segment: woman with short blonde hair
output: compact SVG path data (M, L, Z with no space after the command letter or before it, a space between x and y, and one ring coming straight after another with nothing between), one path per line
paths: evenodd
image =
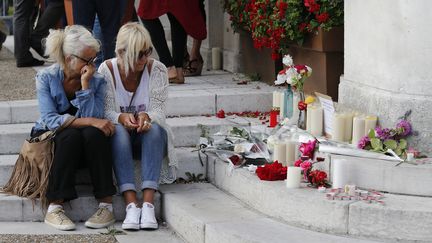
M112 139L112 148L114 160L114 169L119 189L123 195L126 203L126 217L122 225L122 229L156 229L158 225L155 217L154 206L154 194L160 182L165 183L172 183L175 179L176 162L172 140L172 134L165 120L165 112L168 83L167 69L162 63L149 57L153 49L150 37L146 29L138 23L128 23L121 27L117 37L116 52L116 58L105 61L99 68L99 72L103 74L109 82L105 102L105 116L116 125L116 132ZM141 162L141 183L140 188L143 192L143 206L139 208L136 193L133 155L139 155Z

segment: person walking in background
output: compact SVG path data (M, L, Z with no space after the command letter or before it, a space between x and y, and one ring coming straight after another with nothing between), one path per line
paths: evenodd
M116 192L113 182L112 173L112 157L110 152L110 138L114 133L114 125L104 118L104 100L107 83L103 76L95 72L94 61L101 45L84 26L71 25L62 30L52 30L46 40L46 52L56 63L40 71L36 76L36 87L40 117L32 129L31 136L36 137L48 130L55 130L73 116L77 118L70 125L55 136L55 147L53 163L51 168L46 197L50 203L45 218L45 223L61 230L75 230L75 225L65 214L62 203L78 198L75 189L75 176L77 169L84 166L89 168L94 194L99 203L99 207L94 215L85 222L86 226L92 228L103 228L113 224L115 220L112 211L112 197Z
M194 38L200 40L205 39L207 34L204 19L200 12L198 0L178 0L174 1L166 0L140 0L138 11L138 15L141 19L144 25L149 31L160 60L168 69L168 75L170 82L180 84L184 83L183 64L184 54L186 46L186 38L188 34ZM162 25L159 19L163 14L167 14L171 27L172 51L172 56L169 50Z
M126 208L126 216L122 225L122 229L157 229L158 225L155 217L154 202L154 193L158 188L159 182L166 183L172 183L175 179L175 171L177 164L173 142L172 133L165 121L165 111L167 96L168 80L166 67L162 63L148 57L152 54L152 42L148 32L140 23L129 23L122 26L119 31L116 44L116 57L101 64L99 71L105 76L109 83L105 100L105 115L112 122L116 124L116 132L112 139L112 148L114 160L114 169L119 189L124 197ZM142 208L139 207L135 185L134 156L141 159L141 184L140 188L143 192L143 201Z
M73 0L72 3L74 24L82 25L90 29L93 29L96 15L101 29L103 59L108 59L115 56L114 50L115 48L115 38L119 30L121 18L123 15L125 4L123 3L127 0Z

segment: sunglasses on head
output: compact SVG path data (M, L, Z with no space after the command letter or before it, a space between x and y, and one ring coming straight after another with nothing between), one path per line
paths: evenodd
M74 54L71 55L77 58L86 63L86 65L89 65L94 64L97 58L97 56L94 57L89 59L89 60L83 58Z
M145 56L146 57L150 56L153 50L152 46L151 48L150 46L149 48L143 51L140 51L138 54L138 58L141 59Z

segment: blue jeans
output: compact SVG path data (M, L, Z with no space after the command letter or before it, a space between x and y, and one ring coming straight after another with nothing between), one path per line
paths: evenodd
M114 163L114 169L119 189L121 193L130 190L136 191L135 184L134 162L133 158L136 157L140 158L141 162L141 189L158 189L158 183L163 159L167 153L167 133L162 127L155 123L152 123L152 127L149 131L142 133L136 133L136 131L128 131L121 124L116 125L115 135L112 138L112 147Z

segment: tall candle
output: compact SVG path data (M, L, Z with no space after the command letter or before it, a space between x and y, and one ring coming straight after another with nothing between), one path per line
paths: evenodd
M300 187L301 177L301 168L299 167L289 166L287 170L287 174L286 187L289 188L298 188Z
M287 141L286 142L286 158L287 164L288 166L292 166L294 163L294 162L296 159L295 154L296 156L296 142L289 140Z
M307 130L310 134L311 130L311 122L312 124L311 119L312 118L311 115L312 111L311 111L312 106L308 106L307 110L306 111L306 132Z
M282 120L286 117L285 110L285 108L284 110L286 104L285 103L285 94L284 92L280 92L279 95L279 99L280 115L280 119Z
M222 66L221 53L221 48L217 47L213 47L212 50L212 69L215 70L220 70Z
M295 159L293 160L297 160L299 158L301 154L299 150L300 144L299 142L295 142Z
M342 114L336 113L333 115L332 137L333 140L342 142L344 141L345 129L345 122L344 115Z
M310 133L315 136L321 136L323 132L323 108L319 106L311 106L310 112L311 126L310 124L311 128Z
M346 184L350 183L350 177L348 169L347 162L345 159L334 159L332 160L331 161L331 165L332 177L331 175L332 181L332 187L335 188L343 188Z
M377 122L377 117L375 116L366 116L365 121L365 135L369 134L370 129L375 129Z
M296 125L297 123L298 118L299 120L299 116L300 112L298 108L298 103L300 100L300 96L298 95L294 95L293 98L293 114L291 119L294 119L295 123Z
M344 114L345 124L345 128L344 141L346 142L350 142L352 138L352 134L353 120L353 113L351 112L347 112L349 113Z
M352 140L352 144L353 144L357 145L358 141L365 135L365 120L364 116L355 116L353 119L353 125Z
M279 91L273 91L273 107L280 107L280 103L279 99L280 95L279 97Z
M276 160L284 165L286 165L286 157L285 159L286 153L286 144L282 142L279 142L274 145L273 157L273 161L277 161Z

